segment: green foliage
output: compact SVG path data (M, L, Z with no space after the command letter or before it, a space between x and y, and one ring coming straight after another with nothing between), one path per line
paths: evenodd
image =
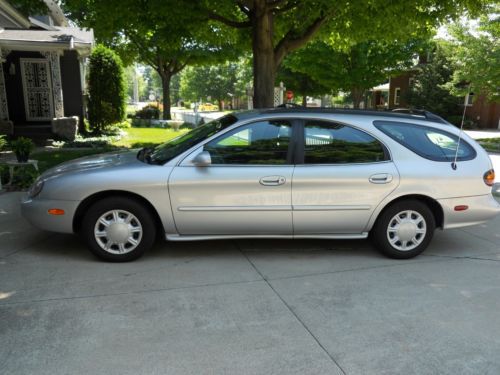
M18 189L26 189L30 187L38 176L39 174L34 168L34 167L30 165L25 165L27 166L16 167L14 172L13 179L11 182L11 185Z
M347 50L352 46L370 39L382 42L390 42L396 40L400 42L426 35L444 19L454 19L468 13L477 14L489 0L422 0L400 1L372 0L368 1L332 0L299 1L293 0L262 0L244 1L222 0L204 0L195 2L199 8L198 13L210 20L217 20L222 27L232 27L239 30L247 28L244 34L246 45L253 47L254 57L254 76L255 98L258 105L270 105L275 73L287 55L307 43L315 37Z
M153 104L148 104L141 109L137 111L136 112L134 116L135 118L142 119L159 119L160 115L160 110L157 105Z
M410 90L406 98L411 108L421 109L425 109L446 118L453 116L460 115L461 109L460 105L461 100L450 94L447 85L451 80L453 72L453 68L451 62L446 56L445 50L447 46L443 44L437 44L429 62L425 64L421 64L418 68L413 87Z
M480 20L479 26L476 32L472 32L466 25L454 24L447 29L453 38L449 56L454 65L454 70L451 83L448 87L454 95L460 96L464 96L469 89L469 83L471 91L477 94L483 94L490 100L500 102L500 14L500 5L496 4L496 12L490 16L483 16Z
M26 16L36 14L42 14L46 13L48 9L47 6L43 0L11 0L8 2Z
M388 42L369 40L342 49L323 41L317 41L309 44L305 47L289 55L283 64L285 71L296 73L298 78L302 78L304 83L309 83L312 90L319 94L342 91L350 92L357 107L364 96L365 90L387 80L389 76L397 74L411 67L416 53L424 47L426 41L419 39L412 39L405 42ZM288 81L284 80L286 88L290 86Z
M294 71L286 64L287 60L285 62L278 71L276 82L276 87L280 82L284 82L286 89L294 92L294 96L300 95L304 97L309 96L318 96L332 93L332 89L328 86L316 80L308 74L298 71ZM308 70L308 67L303 67L303 70Z
M90 128L95 133L100 134L104 132L106 128L115 123L123 121L125 117L126 105L126 91L123 66L121 61L117 54L110 49L102 45L98 45L93 51L89 60L89 75L88 82L89 100L88 107Z
M6 148L8 143L6 139L4 138L7 136L3 135L0 135L0 151L1 151Z
M11 141L11 147L14 152L15 153L18 160L19 161L27 161L31 152L34 148L35 146L32 140L28 138L22 137L20 137L15 140Z
M211 22L207 22L197 10L197 2L186 0L156 0L148 1L126 0L108 0L104 1L84 0L62 0L63 5L72 19L80 25L93 28L98 40L116 49L127 64L137 60L151 67L160 75L163 94L164 119L170 119L170 80L187 65L204 64L236 57L239 52L235 45L236 35L216 26Z
M182 97L194 101L202 100L204 103L209 96L218 101L219 107L222 100L230 100L231 96L240 96L245 93L246 85L251 81L251 67L247 59L241 59L237 62L226 62L222 64L190 67L185 70L182 75L180 85L180 92Z
M490 152L500 152L500 138L489 138L485 139L479 139L477 140L480 145L486 150Z

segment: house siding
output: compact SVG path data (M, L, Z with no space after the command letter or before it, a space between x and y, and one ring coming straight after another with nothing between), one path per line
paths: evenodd
M500 103L488 102L484 96L480 96L474 101L472 106L467 108L466 117L478 124L480 128L500 129Z
M408 104L406 100L406 96L409 91L409 79L413 76L413 72L407 72L395 77L391 77L390 81L389 96L388 107L389 109L402 108L408 108ZM395 104L394 100L395 98L395 94L396 88L400 88L400 97L399 104Z

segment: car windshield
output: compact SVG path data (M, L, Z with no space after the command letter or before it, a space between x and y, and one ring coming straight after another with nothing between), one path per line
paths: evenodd
M216 120L211 121L165 143L158 146L151 150L148 156L149 162L153 164L164 164L176 156L186 151L200 142L210 137L238 121L236 117L232 115L227 115Z

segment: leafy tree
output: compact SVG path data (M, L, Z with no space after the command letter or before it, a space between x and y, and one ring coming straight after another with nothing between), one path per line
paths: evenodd
M141 100L141 97L144 97L143 93L145 92L146 84L145 80L143 75L138 72L135 65L130 65L125 68L125 78L127 90L127 100L131 102L134 98L134 80L137 80L139 98L137 99Z
M80 25L93 28L98 39L106 44L114 47L125 58L127 63L136 60L153 68L161 79L164 114L163 119L171 119L170 110L171 101L170 92L170 84L173 76L189 65L200 63L208 63L232 56L238 52L232 45L233 38L231 33L227 33L200 18L196 7L196 3L188 0L150 0L146 1L126 0L63 0L62 4L74 20Z
M88 90L89 96L88 109L89 121L91 129L97 133L101 133L106 130L106 127L112 124L123 121L126 113L126 89L124 73L124 69L119 56L110 49L102 45L98 45L93 51L89 60Z
M183 73L181 81L181 93L184 98L195 101L200 98L213 97L218 103L220 109L222 109L222 101L228 99L232 96L239 96L244 93L246 84L249 80L250 70L245 60L241 60L238 62L227 62L223 64L213 65L208 66L190 67Z
M341 0L334 1L328 0L303 1L291 0L201 0L196 3L199 9L199 14L205 15L208 20L214 20L227 27L249 31L246 35L250 42L253 53L254 87L255 92L254 107L259 108L273 106L273 87L278 69L286 56L312 40L321 30L323 38L345 46L360 42L368 38L382 40L404 39L415 36L437 25L440 20L446 17L455 17L463 15L466 10L478 11L486 0L426 0L394 1L379 0L363 1Z
M26 15L37 14L42 14L47 12L48 8L44 0L12 0L8 2L12 5L22 13Z
M425 109L438 114L446 118L459 114L460 110L460 100L456 97L450 94L447 85L450 81L453 74L453 70L451 62L447 57L446 44L438 43L430 57L430 61L424 64L420 64L417 74L415 76L415 81L406 98L411 108Z
M328 94L332 92L331 88L314 79L308 74L302 72L294 71L286 65L287 59L279 69L277 75L277 82L284 82L287 90L291 90L296 94L302 97L302 105L307 106L307 96L318 96Z
M454 65L454 70L451 84L449 86L453 94L463 96L467 93L462 89L470 84L471 90L479 94L485 94L489 100L500 101L500 6L497 4L495 13L490 16L483 16L480 20L479 27L475 33L465 26L458 24L449 27L449 32L453 38L450 58Z
M423 48L425 42L420 39L412 39L403 43L368 40L340 50L326 41L316 41L293 53L285 60L284 65L292 71L306 75L313 82L320 82L323 87L335 92L340 90L351 94L355 108L358 108L364 97L366 90L386 80L390 75L394 75L409 68L414 64L413 59L416 53Z

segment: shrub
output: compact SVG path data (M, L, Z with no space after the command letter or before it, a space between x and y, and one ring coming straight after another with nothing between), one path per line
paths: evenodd
M149 104L144 107L136 112L134 117L136 118L143 119L159 119L160 115L160 110L156 104Z
M13 176L13 180L11 181L11 185L19 189L26 189L30 187L38 176L39 174L34 168L33 166L25 166L21 167L15 168L15 172Z
M99 45L93 51L89 60L89 66L88 89L89 95L88 108L90 128L92 132L99 134L104 132L106 128L113 124L124 121L126 110L126 89L123 65L117 54L105 46Z
M0 151L6 148L7 146L7 140L4 138L7 136L3 135L0 135Z

